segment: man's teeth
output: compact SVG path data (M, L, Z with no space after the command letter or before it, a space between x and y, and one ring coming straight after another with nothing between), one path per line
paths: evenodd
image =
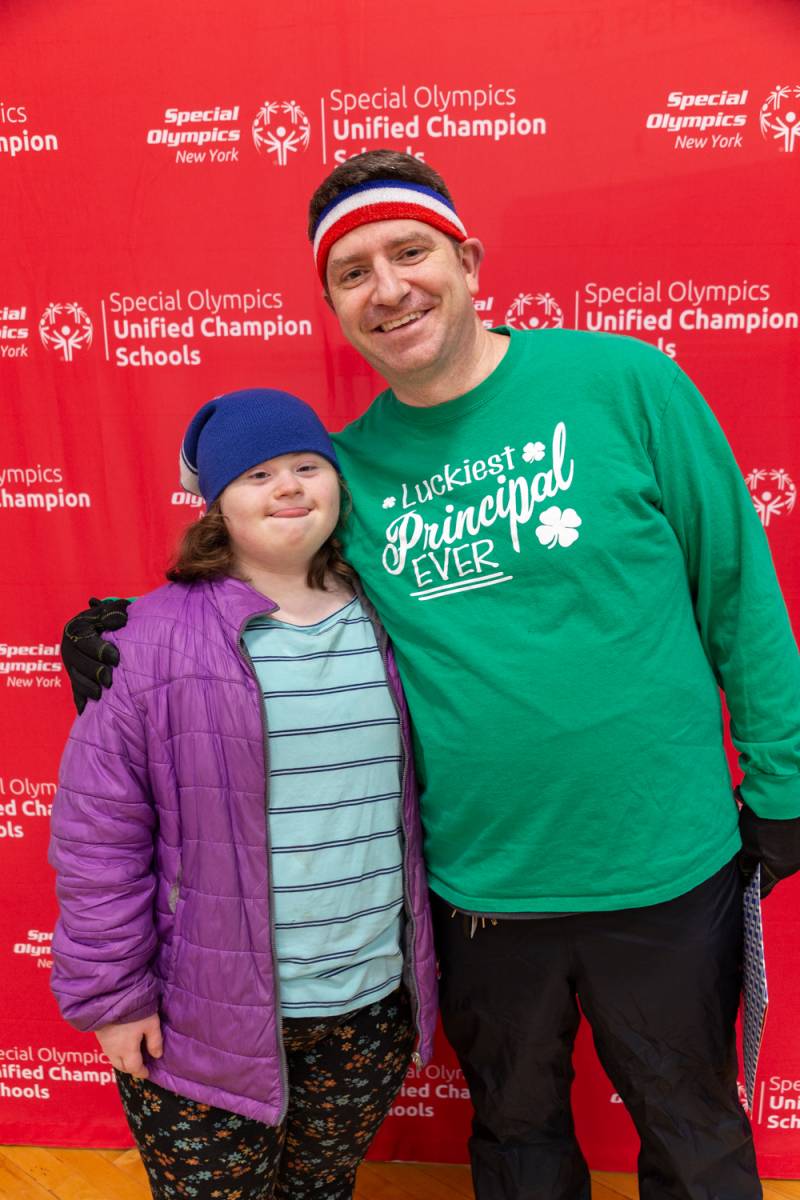
M407 314L395 320L385 322L380 327L381 331L388 332L403 325L407 324L418 319L423 315L421 311L416 311Z

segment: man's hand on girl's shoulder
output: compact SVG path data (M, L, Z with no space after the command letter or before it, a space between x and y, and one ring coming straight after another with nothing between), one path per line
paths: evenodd
M64 627L61 645L61 657L70 680L74 700L78 713L82 713L88 699L99 700L103 688L111 688L113 668L119 663L119 654L116 648L102 637L102 633L118 630L127 624L127 608L132 601L126 599L110 598L103 600L91 598L87 609L74 616Z

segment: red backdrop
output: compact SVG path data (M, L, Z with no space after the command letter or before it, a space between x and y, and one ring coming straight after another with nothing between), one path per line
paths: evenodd
M216 392L256 384L286 387L311 400L334 429L363 411L379 381L345 344L323 302L304 234L306 199L323 175L346 156L383 144L421 155L445 174L467 226L488 245L479 309L486 322L619 329L658 343L694 377L723 422L769 535L788 605L798 615L795 485L800 476L796 394L800 292L796 238L800 155L800 21L795 0L572 0L563 4L512 0L500 9L470 0L406 1L401 9L256 0L115 4L92 0L5 0L0 53L0 372L3 402L0 484L4 561L0 591L0 988L0 1137L7 1141L119 1145L128 1142L112 1085L92 1039L62 1024L48 990L49 944L56 910L46 855L49 807L72 708L54 646L64 615L83 607L88 594L134 594L157 584L179 528L195 514L177 484L176 451L189 414ZM800 1052L794 1018L799 1000L797 882L782 886L765 906L772 1003L754 1112L762 1172L800 1175ZM443 1044L433 1065L411 1076L373 1151L378 1156L463 1161L469 1106L453 1056ZM630 1169L636 1152L632 1127L596 1063L585 1030L579 1046L576 1103L581 1135L593 1167Z

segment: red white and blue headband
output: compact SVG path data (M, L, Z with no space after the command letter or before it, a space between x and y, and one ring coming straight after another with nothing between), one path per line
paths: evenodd
M428 224L460 242L466 240L468 235L451 202L438 192L424 185L397 179L377 179L353 186L340 192L320 213L313 235L313 250L318 271L324 286L329 253L334 243L357 227L369 223L386 220L411 219Z

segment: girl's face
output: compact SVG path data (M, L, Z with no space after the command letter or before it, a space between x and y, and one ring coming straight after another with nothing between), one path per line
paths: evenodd
M263 569L281 571L306 569L316 553L334 530L339 517L340 491L338 475L333 466L322 456L310 452L285 454L260 463L246 471L225 488L219 499L237 562L241 566L254 565Z

